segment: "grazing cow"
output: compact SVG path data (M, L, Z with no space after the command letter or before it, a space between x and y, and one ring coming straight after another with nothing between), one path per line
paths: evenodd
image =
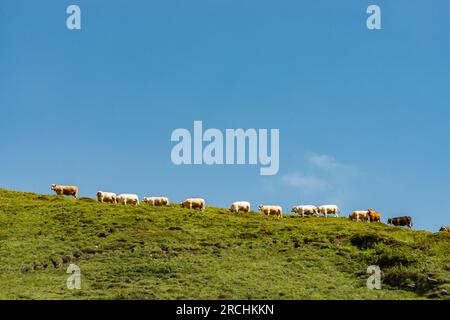
M353 211L349 216L349 219L353 221L364 221L368 222L369 220L369 211L367 210L355 210L357 211Z
M205 209L205 200L201 198L190 198L185 200L180 204L182 208L195 209L199 209L202 211L206 210Z
M441 232L450 232L450 227L446 226L448 227L443 226L438 230Z
M369 210L368 208L368 214L370 222L381 222L381 213L373 211L374 210L370 208Z
M300 205L293 207L291 211L300 215L304 218L306 214L307 215L319 216L318 209L316 206L312 205Z
M55 191L57 195L62 195L73 196L74 198L78 198L78 187L74 186L66 186L54 184L51 185L51 190Z
M138 196L135 194L119 194L116 199L117 203L124 204L124 205L131 204L136 205L136 206L140 204Z
M340 209L335 205L321 205L323 206L319 206L318 211L319 214L323 214L326 219L327 217L328 214L332 214L336 217L339 217L338 213L340 213Z
M169 204L169 199L166 197L145 197L144 199L143 197L142 203L144 203L155 206L164 206Z
M278 220L279 219L282 217L282 207L277 205L260 205L258 207L261 212L266 215L276 215Z
M400 216L402 217L389 218L387 223L395 226L406 226L410 229L412 229L412 218L409 216Z
M115 193L109 192L98 191L97 194L97 200L100 202L107 202L116 204L117 202L117 197Z
M238 201L232 203L229 210L234 213L239 213L240 211L245 212L249 212L250 210L250 203L246 201Z

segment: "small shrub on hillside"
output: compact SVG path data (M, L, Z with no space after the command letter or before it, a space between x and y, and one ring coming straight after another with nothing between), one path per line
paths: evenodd
M359 248L360 249L369 249L380 243L391 245L395 243L396 241L386 236L374 233L370 234L362 233L364 234L356 234L350 237L350 240L351 244Z

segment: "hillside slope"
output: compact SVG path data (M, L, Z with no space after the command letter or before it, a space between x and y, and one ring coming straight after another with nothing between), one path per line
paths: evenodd
M356 223L344 218L303 218L285 216L281 221L255 213L235 215L219 208L209 208L204 212L182 209L177 206L161 207L140 206L136 207L96 203L93 199L74 200L51 196L0 190L0 299L264 299L412 299L433 298L448 299L450 267L450 234L407 230L378 224ZM382 290L370 290L366 289L367 267L374 263L382 268ZM72 262L81 268L82 290L66 289L67 267Z

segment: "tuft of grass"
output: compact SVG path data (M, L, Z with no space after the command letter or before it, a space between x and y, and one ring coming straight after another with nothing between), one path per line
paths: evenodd
M448 299L450 266L450 235L446 233L434 233L402 229L379 224L357 223L347 219L314 217L303 218L286 216L279 220L256 213L233 214L222 208L208 207L204 212L179 208L176 204L165 207L111 205L86 198L76 200L56 196L0 190L0 299L429 299ZM373 264L380 265L382 272L382 290L368 290L366 286L366 268ZM67 268L73 262L81 268L82 290L70 290L66 288Z

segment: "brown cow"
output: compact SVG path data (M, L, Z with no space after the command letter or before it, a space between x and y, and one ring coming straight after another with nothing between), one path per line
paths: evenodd
M446 226L448 227L443 226L438 230L441 232L450 232L450 227Z
M412 218L409 216L403 216L401 217L389 218L387 223L395 226L406 226L410 229L412 229Z
M75 198L79 197L78 196L78 187L74 186L67 186L52 184L51 186L51 190L55 191L57 195L63 195L72 196Z
M381 213L373 211L373 209L369 208L368 211L368 215L371 223L372 222L381 222Z

